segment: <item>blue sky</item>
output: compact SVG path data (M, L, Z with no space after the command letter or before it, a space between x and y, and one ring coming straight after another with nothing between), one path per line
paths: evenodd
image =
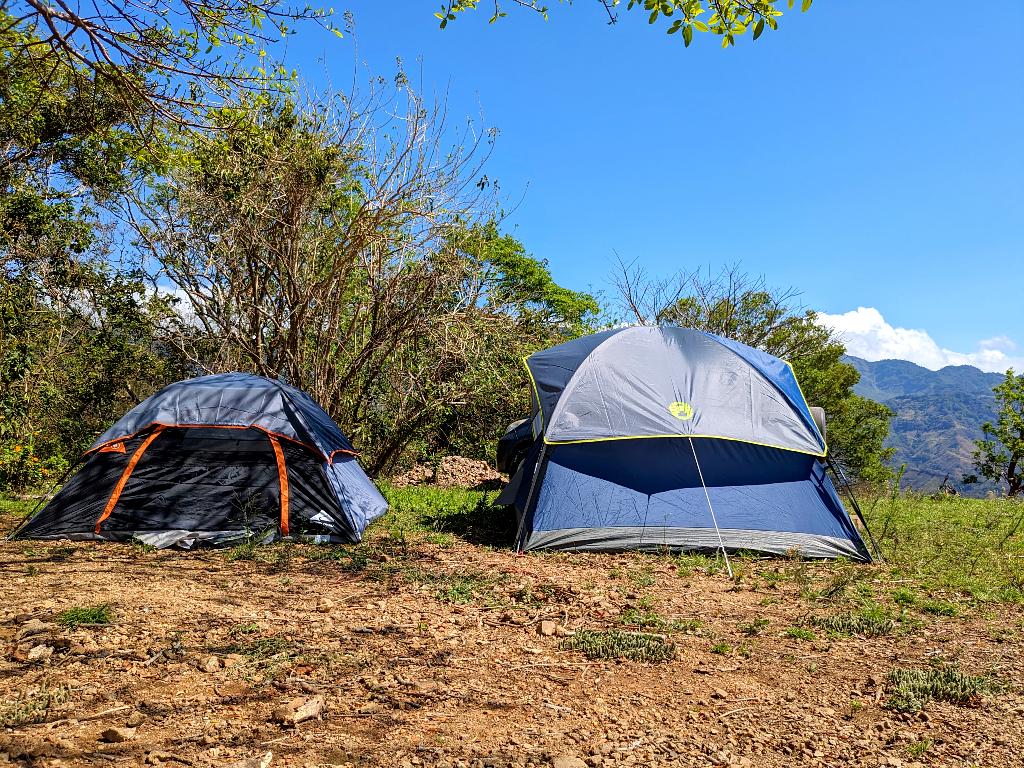
M622 11L620 24L608 26L595 1L553 7L549 22L509 6L509 17L489 26L486 11L466 14L445 30L437 29L434 4L420 0L350 0L342 6L355 16L356 35L340 41L308 30L290 42L286 61L314 83L350 80L355 56L373 73L390 75L399 56L410 70L420 66L426 91L447 95L452 118L479 114L502 132L487 173L500 180L508 204L520 202L507 223L534 254L548 260L557 279L572 288L606 290L617 253L657 274L739 263L749 272L765 274L773 285L799 287L807 304L828 314L861 354L908 357L935 368L948 362L974 362L999 369L1004 359L1024 368L1024 302L1021 298L1024 234L1024 4L1017 0L992 0L984 17L998 19L997 30L973 13L937 13L935 2L819 0L807 14L786 12L779 31L724 51L712 36L699 36L688 50L638 14Z

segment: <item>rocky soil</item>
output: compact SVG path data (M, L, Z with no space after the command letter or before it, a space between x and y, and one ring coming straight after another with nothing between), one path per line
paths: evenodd
M427 485L442 487L474 488L480 490L489 490L502 487L507 481L507 477L496 470L486 462L459 456L445 456L435 464L417 464L404 473L391 478L390 483L396 487Z
M262 550L256 560L232 559L228 552L151 552L132 545L0 542L3 595L0 625L0 763L37 766L461 766L465 767L588 766L1015 766L1024 764L1022 609L990 605L958 617L928 615L883 637L792 637L787 628L806 626L807 615L841 609L846 585L835 581L835 568L780 561L747 562L738 583L680 558L615 555L518 555L455 542L383 542L352 551L280 546ZM916 714L900 714L887 708L886 674L895 666L926 667L938 660L955 661L966 671L1003 680L1002 691L961 705L932 701ZM655 664L593 660L559 646L572 631L655 623L677 646L676 660ZM68 609L103 604L114 608L109 625L68 627L59 622ZM872 570L845 566L852 579L872 579ZM840 584L825 598L821 584Z

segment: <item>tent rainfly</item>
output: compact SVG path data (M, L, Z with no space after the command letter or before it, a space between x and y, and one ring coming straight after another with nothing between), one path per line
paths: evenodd
M190 547L197 543L224 545L255 538L268 541L276 537L345 542L358 542L367 523L387 510L387 502L360 467L351 444L328 414L305 392L270 379L240 372L199 377L171 384L133 408L99 438L83 456L84 465L41 511L15 531L12 538L138 540L160 547Z
M530 446L499 502L516 506L519 518L518 549L615 550L747 550L821 558L845 557L862 562L872 559L826 473L826 445L789 364L761 351L708 333L676 327L628 327L592 334L537 353L525 360L533 385L533 426L525 426Z

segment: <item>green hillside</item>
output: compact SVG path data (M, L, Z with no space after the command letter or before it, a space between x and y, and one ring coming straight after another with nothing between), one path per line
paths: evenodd
M862 379L853 389L859 394L886 404L896 412L888 444L896 448L895 465L906 464L905 485L918 490L935 490L947 475L963 494L982 495L991 489L991 485L963 486L960 481L963 475L972 472L973 441L981 436L980 424L995 417L995 400L991 389L1003 378L998 374L984 372L972 366L950 366L935 372L902 359L871 362L855 357L847 357L847 361L858 369Z

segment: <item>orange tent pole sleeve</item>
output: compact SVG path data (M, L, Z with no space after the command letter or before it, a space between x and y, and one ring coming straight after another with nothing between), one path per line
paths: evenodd
M288 486L287 471L284 454L278 439L275 435L267 433L274 451L278 471L280 491L280 528L281 534L284 538L289 535L289 493Z
M100 534L102 523L109 518L136 466L149 446L159 435L164 427L158 426L139 446L131 457L108 500L106 505L95 526L95 533Z

